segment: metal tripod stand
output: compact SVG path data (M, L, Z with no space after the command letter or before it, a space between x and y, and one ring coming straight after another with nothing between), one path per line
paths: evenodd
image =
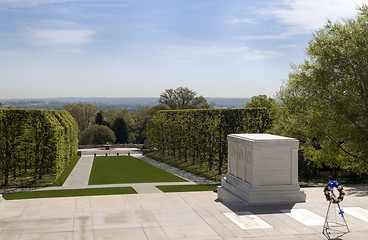
M331 202L329 202L328 210L327 211L324 225L323 230L322 232L327 239L338 239L342 236L350 232L344 216L344 212L343 212L338 203L338 208L340 212L337 215L337 208L332 207L332 210L331 207Z

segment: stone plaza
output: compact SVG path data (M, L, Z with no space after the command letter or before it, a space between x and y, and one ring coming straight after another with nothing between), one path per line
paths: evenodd
M230 143L228 176L233 180L223 180L223 198L215 192L196 192L162 193L156 186L163 183L150 183L106 185L103 187L132 186L138 194L99 196L92 196L17 200L5 200L0 197L0 240L60 239L81 240L123 239L141 240L183 239L200 240L283 239L326 239L322 232L328 205L323 193L324 185L317 187L299 188L294 162L296 145L289 139L278 139L275 136L247 136L248 140L255 138L262 141L270 138L279 142L266 145L270 150L269 146L283 147L276 155L266 151L262 153L257 152L260 148L248 144L246 148L241 144L233 149ZM341 204L350 232L341 239L366 239L368 235L368 185L352 185L345 186L346 196ZM89 151L84 153L63 186L45 189L65 189L99 187L87 185L94 154ZM204 180L135 153L132 156L178 175L188 180L186 184L209 183ZM258 161L263 161L264 155L283 166L282 167L269 163L270 173L262 172ZM285 189L286 198L271 188L280 189ZM289 149L285 145L285 141L293 146ZM101 150L97 155L107 155ZM232 160L236 161L237 166L232 165ZM164 183L171 185L184 183ZM287 163L282 160L286 155ZM259 172L264 177L259 179ZM238 138L243 138L246 136L234 136ZM279 176L280 171L285 177ZM335 218L341 218L337 213ZM333 210L337 209L335 204ZM260 197L260 193L265 195Z
M190 239L194 240L207 239L219 240L262 239L326 239L322 234L323 223L328 204L323 195L323 187L303 188L307 198L306 203L261 205L247 205L242 202L227 204L217 201L217 194L213 192L157 193L150 193L127 195L77 197L0 201L0 239L8 240L53 239L79 239L83 240L96 239L158 239ZM346 196L342 204L350 231L341 239L366 239L368 235L368 186L351 186L346 188Z

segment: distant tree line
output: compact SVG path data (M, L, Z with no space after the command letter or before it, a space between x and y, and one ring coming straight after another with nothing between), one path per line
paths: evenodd
M212 107L203 96L200 96L195 92L187 88L181 87L176 89L167 89L160 97L156 106L143 108L133 112L126 109L121 109L117 110L112 108L105 111L99 110L98 107L91 104L84 104L80 103L76 104L68 104L64 106L64 109L68 111L75 119L79 127L79 143L83 144L130 143L143 143L147 138L148 124L157 110L181 109L206 108Z

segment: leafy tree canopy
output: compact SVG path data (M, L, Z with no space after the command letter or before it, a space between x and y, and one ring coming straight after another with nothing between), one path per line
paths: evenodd
M104 119L104 112L102 111L98 111L100 112L97 112L95 119L95 123L99 125L104 125L109 127L110 125L110 123Z
M351 168L357 172L368 172L368 167L368 53L368 5L364 5L358 9L358 13L355 19L348 19L334 23L330 21L321 29L315 32L306 49L307 58L303 64L293 67L293 71L289 76L288 82L282 86L278 94L281 102L278 114L278 123L275 131L284 134L298 138L302 144L301 148L306 159L314 162L321 166L322 164L334 168Z
M97 112L95 119L95 123L99 125L103 125L104 117L103 118L103 113L104 112L101 111Z
M210 108L211 106L203 96L197 96L196 92L187 88L180 87L176 89L166 89L166 91L160 95L158 102L163 105L168 107L170 109L189 109L206 108Z
M116 136L116 143L128 143L129 139L127 124L123 118L117 118L114 122L111 128L114 132Z
M114 133L111 129L106 126L100 125L95 124L88 127L88 128L81 132L80 137L80 144L85 144L89 145L94 144L102 144L111 143L115 141L116 137Z
M270 98L265 95L259 95L257 96L253 96L250 102L247 102L245 107L248 108L252 108L263 107L268 109L269 110L274 106L275 102L276 101L272 98Z
M138 111L136 112L129 111L129 109L120 109L118 110L111 108L107 110L106 115L106 119L109 124L109 126L112 126L117 119L121 118L125 121L129 137L128 140L129 143L136 143L140 141L140 136L141 128L139 120L136 116Z
M77 104L68 104L64 106L64 109L71 113L71 114L74 118L78 124L80 130L82 131L86 129L89 126L94 123L94 117L96 113L98 108L95 106L91 104L85 104L79 103Z

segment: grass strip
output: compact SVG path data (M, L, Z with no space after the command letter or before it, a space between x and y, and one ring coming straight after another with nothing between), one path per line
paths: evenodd
M169 185L155 186L158 188L162 191L165 192L182 192L201 191L213 191L217 189L218 185L214 184L210 184L212 185Z
M188 181L149 164L130 156L107 156L109 157L102 156L98 156L94 158L91 172L89 181L89 185L109 184L132 183L141 183L164 182L186 182Z
M128 194L134 194L137 192L131 187L117 187L115 188L99 188L77 189L54 190L36 191L23 192L13 193L7 193L3 194L3 198L7 200L27 199L38 198L46 198L69 197L84 196L105 195Z
M62 174L59 177L51 186L62 186L65 181L68 177L71 172L79 160L80 159L80 155L79 157L78 155L74 157L69 164L64 170Z

